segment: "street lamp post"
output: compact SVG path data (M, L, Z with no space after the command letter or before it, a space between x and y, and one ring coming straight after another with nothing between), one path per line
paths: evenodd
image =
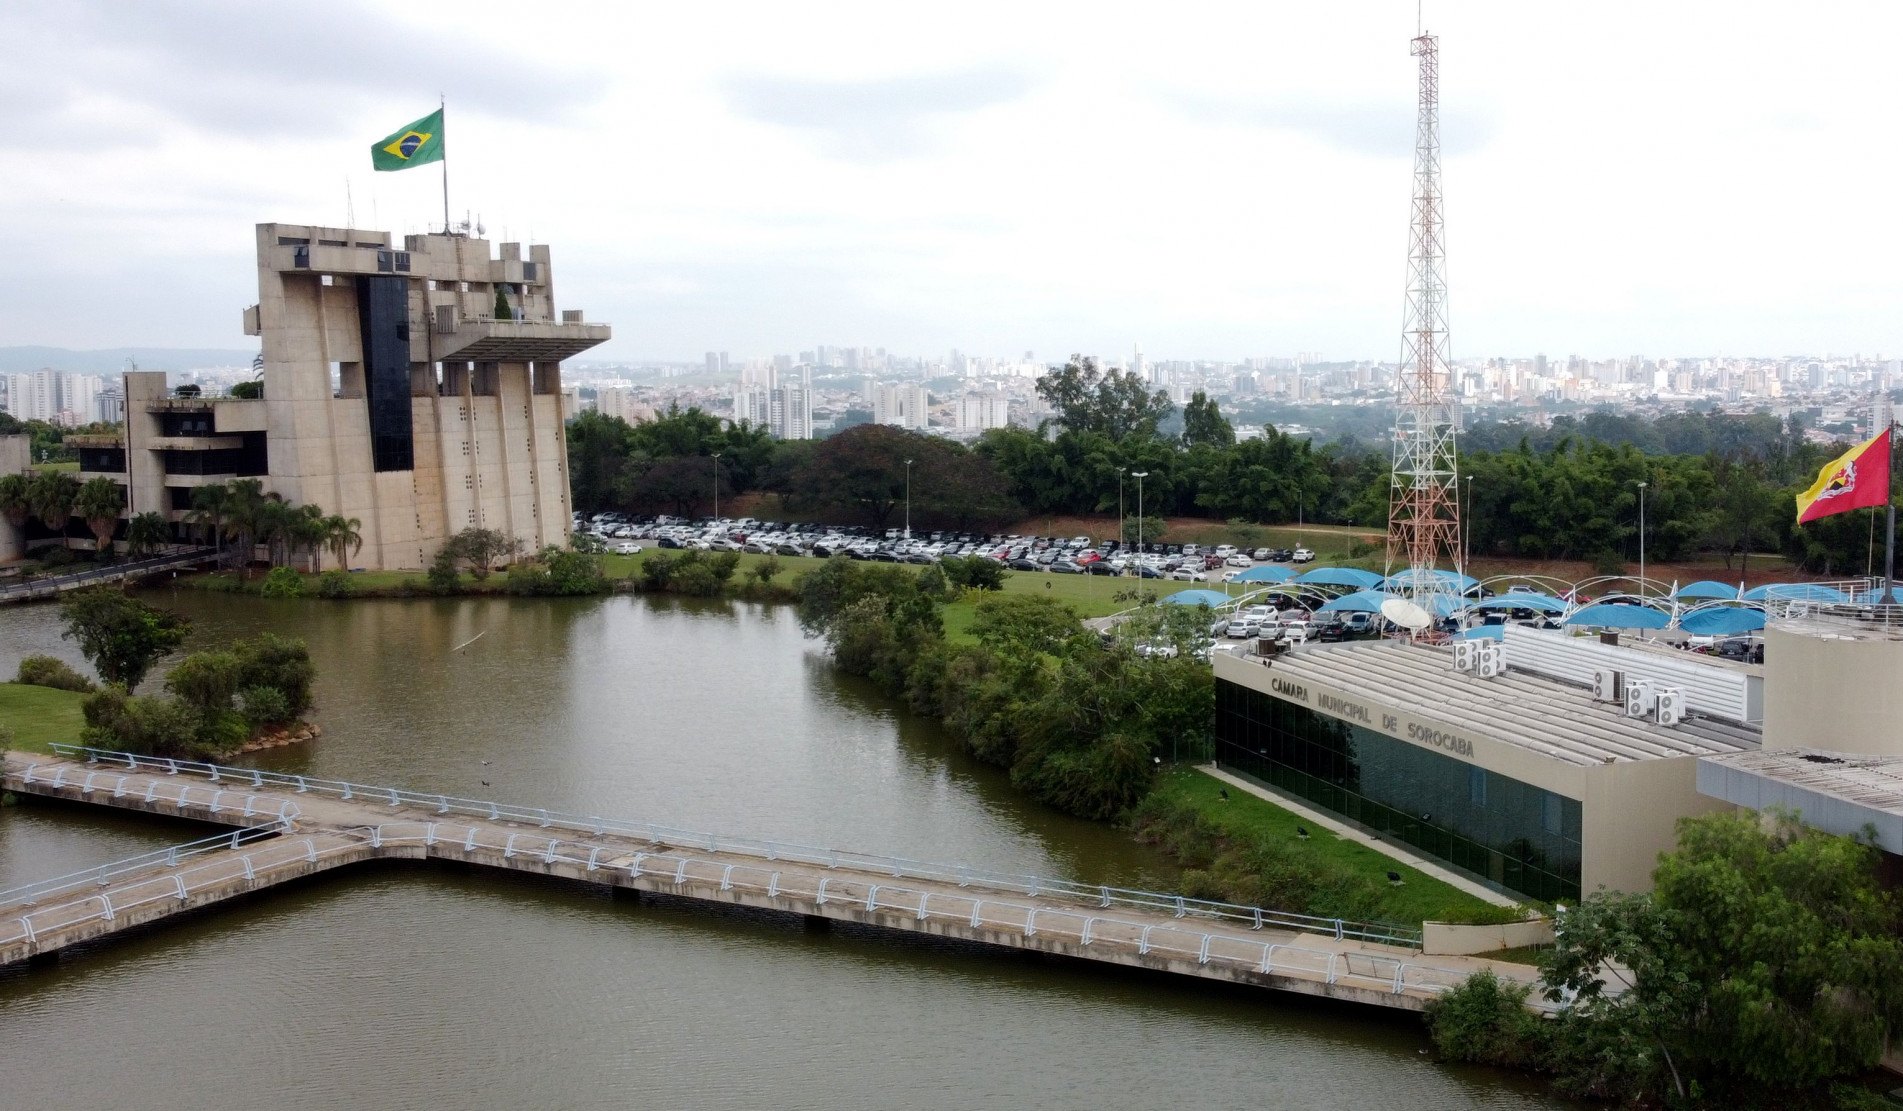
M1118 472L1119 492L1118 505L1119 531L1118 544L1120 555L1129 556L1125 526L1124 499L1124 478L1127 472L1120 467Z
M719 520L718 503L719 481L719 460L722 453L712 453L714 477L713 488L713 520L717 527Z
M1646 491L1649 484L1645 481L1637 481L1639 495L1639 535L1640 593L1643 600L1646 590L1646 530L1645 511Z
M1471 484L1474 477L1470 473L1464 477L1466 495L1461 506L1461 565L1458 570L1461 575L1468 575L1467 569L1470 559L1471 518Z
M909 523L910 479L910 469L913 459L905 459L905 512L904 539L908 541L912 538Z
M1147 472L1132 472L1132 476L1137 479L1139 487L1139 511L1137 552L1140 558L1144 551L1143 536L1144 519L1143 480L1147 476ZM1141 576L1141 563L1139 562L1139 576Z

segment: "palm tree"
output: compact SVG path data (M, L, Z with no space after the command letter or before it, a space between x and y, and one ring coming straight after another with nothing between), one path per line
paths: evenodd
M328 533L325 516L321 508L313 504L306 504L290 510L285 530L286 552L286 563L295 560L300 550L309 554L312 563L316 562L318 550L327 543Z
M349 558L361 549L363 540L360 530L362 522L357 518L346 518L340 515L332 515L324 519L325 543L335 557L340 569L347 569Z
M68 546L65 531L81 484L70 474L54 471L43 471L33 477L29 485L28 496L32 511L47 528L60 534L62 546Z
M263 543L267 550L267 561L274 569L283 561L282 554L289 544L292 525L293 510L279 495L274 493L266 495L251 518L256 543Z
M223 531L225 519L231 502L232 490L224 483L196 487L192 490L191 497L192 508L186 520L195 527L203 530L203 535L222 550L225 538Z
M272 498L263 492L262 482L255 478L234 479L228 486L223 511L224 535L239 542L238 563L241 568L248 566L268 523L265 519Z
M4 516L10 524L17 528L23 527L28 519L34 514L30 493L30 481L26 475L14 473L0 476L0 516Z
M170 540L170 526L161 513L148 511L133 516L128 523L127 534L128 555L133 558L155 553Z
M71 508L73 513L83 518L95 537L95 552L101 558L112 555L112 537L117 528L120 514L125 505L121 486L109 478L98 475L84 483L75 494Z

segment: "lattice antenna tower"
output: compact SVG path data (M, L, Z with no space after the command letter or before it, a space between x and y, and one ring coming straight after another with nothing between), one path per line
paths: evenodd
M1390 576L1402 565L1411 572L1405 596L1435 614L1439 595L1458 596L1434 570L1464 570L1460 539L1455 399L1452 388L1444 277L1443 207L1438 120L1438 39L1424 32L1412 40L1411 53L1419 59L1419 106L1414 169L1409 272L1398 388L1386 561Z

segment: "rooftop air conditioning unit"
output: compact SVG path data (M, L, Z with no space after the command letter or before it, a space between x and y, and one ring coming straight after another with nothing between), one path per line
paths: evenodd
M1505 669L1503 648L1498 642L1485 641L1480 644L1477 656L1477 673L1484 678L1493 678L1503 673Z
M1677 687L1660 687L1656 692L1655 716L1658 723L1663 726L1673 726L1682 721L1685 715L1685 698L1683 690Z
M1596 669L1593 678L1593 699L1602 702L1620 703L1624 701L1623 678L1622 672L1612 669Z
M1473 671L1477 668L1479 643L1474 641L1463 640L1455 643L1454 648L1454 668L1459 671Z
M1641 718L1649 715L1655 704L1655 693L1651 682L1645 679L1627 682L1624 689L1626 717Z

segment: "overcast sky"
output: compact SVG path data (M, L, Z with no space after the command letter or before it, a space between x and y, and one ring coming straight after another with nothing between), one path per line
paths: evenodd
M1329 358L1395 358L1399 350L1416 90L1415 3L1060 4L759 4L213 3L10 0L0 7L0 345L246 347L239 310L256 300L251 225L265 221L342 223L350 186L358 225L414 233L442 220L438 168L372 174L368 145L447 99L450 201L502 238L551 243L558 301L616 327L608 357L691 359L712 348L747 357L839 344L1059 358L1070 350L1203 359L1318 352ZM1427 29L1440 35L1452 333L1455 355L1903 353L1896 306L1903 297L1903 84L1896 77L1903 4L1427 3Z

